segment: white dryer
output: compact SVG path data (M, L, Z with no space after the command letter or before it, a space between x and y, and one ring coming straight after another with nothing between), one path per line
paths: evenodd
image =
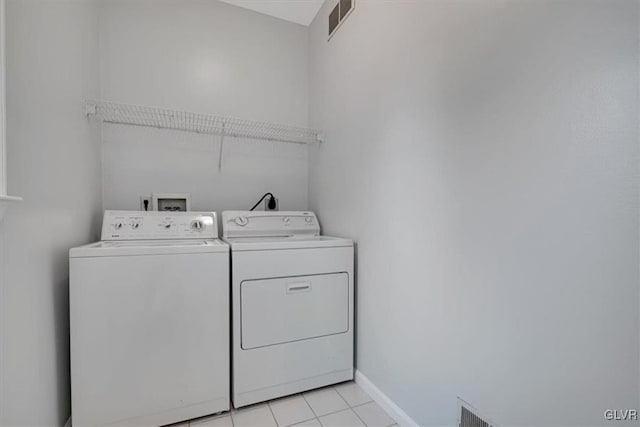
M219 240L215 213L106 211L104 215L102 241L70 250L70 330L72 421L73 426L160 426L230 409L229 390L229 248Z
M232 397L235 408L348 380L353 379L354 306L353 265L354 261L353 242L349 239L321 236L318 220L313 212L273 212L227 211L222 214L223 239L231 245L232 259Z

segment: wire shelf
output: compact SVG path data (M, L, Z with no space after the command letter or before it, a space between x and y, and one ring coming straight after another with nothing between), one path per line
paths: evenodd
M307 144L321 141L321 135L319 131L305 128L221 116L178 111L160 108L103 101L86 101L85 111L88 116L94 116L105 123L123 124L177 130L230 137L234 137L302 144Z

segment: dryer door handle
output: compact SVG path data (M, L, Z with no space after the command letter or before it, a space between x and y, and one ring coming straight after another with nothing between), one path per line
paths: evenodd
M298 283L293 283L287 284L287 291L285 291L289 294L294 293L307 292L311 291L311 283L307 282L296 282Z

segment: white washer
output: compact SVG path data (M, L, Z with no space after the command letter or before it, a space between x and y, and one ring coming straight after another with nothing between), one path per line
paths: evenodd
M231 245L232 259L232 397L235 408L352 379L353 375L353 334L354 310L353 265L354 257L352 240L320 235L320 227L314 212L267 212L227 211L222 214L223 239Z
M72 420L73 426L159 426L227 410L230 402L229 389L229 246L218 240L216 213L105 211L101 242L70 249L70 325Z

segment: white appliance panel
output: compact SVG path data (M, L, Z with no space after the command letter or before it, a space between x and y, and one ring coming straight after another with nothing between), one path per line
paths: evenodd
M349 239L340 238L328 236L302 235L293 235L285 237L236 237L226 238L226 242L230 244L235 251L271 250L282 249L306 249L310 247L349 247L353 246L353 241Z
M241 345L244 350L348 332L349 326L349 278L347 273L334 273L330 274L288 277L259 280L248 280L241 283L241 298L242 340Z
M233 284L252 279L259 280L269 278L314 275L348 272L350 284L353 280L353 246L347 246L343 247L308 247L304 249L288 249L241 251L232 250Z
M171 423L229 409L229 318L228 297L229 263L228 252L76 258L70 258L70 296L72 391L72 423L79 426L116 425L154 426Z
M353 285L353 246L343 247L316 248L312 246L304 249L233 251L232 274L232 306L233 359L232 398L235 406L239 407L352 379L353 375L353 324L354 320L353 309L354 294ZM349 305L347 332L248 349L242 349L242 336L241 283L251 280L263 280L267 278L318 275L336 275L345 274L348 281L348 294L344 301ZM269 306L264 304L261 311L269 311Z
M313 212L299 211L285 211L273 212L251 211L226 211L222 213L223 237L282 237L298 235L320 235L320 226L316 216Z
M104 214L101 240L139 240L168 239L217 239L218 235L216 215L214 212L177 212L111 211L107 210Z
M192 239L190 240L137 240L103 241L94 243L70 249L70 258L85 257L116 256L133 256L143 254L150 255L154 254L203 253L212 253L217 252L228 253L229 249L228 245L217 239L207 240Z

